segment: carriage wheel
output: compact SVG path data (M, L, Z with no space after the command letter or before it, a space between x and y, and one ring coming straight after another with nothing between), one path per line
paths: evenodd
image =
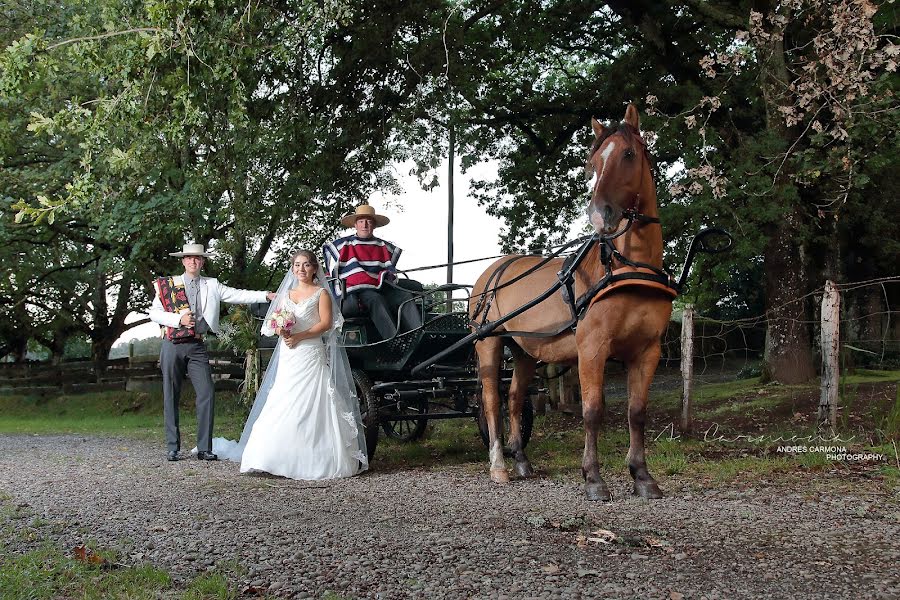
M365 430L365 438L367 453L370 463L374 455L378 441L379 432L378 421L378 409L377 398L372 389L372 384L370 379L363 371L356 369L352 369L352 375L356 393L359 400L361 417Z
M533 427L534 415L534 409L531 397L527 395L523 403L521 422L521 426L522 448L524 449L529 443ZM508 406L507 402L501 402L501 419L502 423L501 442L504 447L504 455L510 456L511 454L506 447L506 441L509 437L509 421ZM489 447L489 433L486 418L483 407L483 404L479 402L479 411L477 420L480 436L485 447Z
M418 440L424 434L427 424L427 417L423 416L417 419L382 420L382 429L387 436L398 441L407 442ZM421 399L415 401L399 403L394 405L389 409L391 413L414 416L427 414L428 406L427 400Z

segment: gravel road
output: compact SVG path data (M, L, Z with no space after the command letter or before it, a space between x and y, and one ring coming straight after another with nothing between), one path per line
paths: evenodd
M168 464L160 447L137 440L72 436L0 436L0 489L16 512L41 518L6 519L15 529L38 528L41 535L67 549L90 540L119 552L124 563L149 562L170 572L176 580L188 580L208 569L229 573L235 588L266 587L271 595L314 599L328 591L350 598L664 598L900 598L900 493L867 478L825 473L784 475L747 484L706 484L681 478L660 479L668 498L649 502L631 497L627 473L606 473L615 498L611 504L585 502L580 481L537 478L499 486L489 483L483 464L440 469L382 472L374 471L352 479L323 482L298 482L279 478L239 475L236 463L185 460Z

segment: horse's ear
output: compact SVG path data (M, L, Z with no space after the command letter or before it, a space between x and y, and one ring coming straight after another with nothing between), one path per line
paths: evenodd
M598 121L594 117L591 120L591 125L596 138L600 138L604 136L605 130L604 126Z
M640 119L638 111L636 107L633 103L629 103L627 107L625 115L624 122L633 127L635 130L640 131Z

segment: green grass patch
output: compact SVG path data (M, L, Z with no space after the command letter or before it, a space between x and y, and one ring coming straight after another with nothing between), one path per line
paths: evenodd
M841 376L841 384L887 383L894 382L900 382L900 370L884 371L857 369L854 373Z
M776 445L815 444L814 415L804 403L817 394L816 384L803 386L761 385L757 377L738 381L700 386L695 389L695 414L700 421L724 424L711 432L705 425L696 433L699 439L683 438L669 439L666 432L647 432L647 454L650 471L661 476L696 476L724 480L755 473L824 468L828 462L822 453L770 456ZM17 396L0 397L0 433L113 435L148 439L161 443L164 437L161 396L142 392L106 392L45 398ZM479 473L487 468L487 450L482 444L474 418L431 421L422 439L405 443L381 434L373 466L377 470L434 469L461 465ZM580 416L553 412L536 417L528 454L540 476L579 479L584 437ZM883 467L875 467L887 482L898 483L900 472L895 466L893 445L900 427L900 392L895 400L869 416L875 437L867 437L868 443L888 444L878 451L890 458ZM627 425L620 419L612 419L598 437L598 454L603 472L625 472L628 443ZM248 409L235 393L217 393L215 434L236 439L241 432ZM862 384L900 381L900 371L860 371L844 379L844 391L853 396L841 405L849 412L854 405L855 391ZM180 407L183 443L192 445L195 423L193 389L186 385ZM678 391L654 396L649 411L666 413L665 405L676 408L680 400ZM753 429L742 429L741 417L748 417ZM859 438L852 442L854 450L865 451ZM797 411L809 418L790 419ZM214 580L202 584L216 587ZM851 436L858 430L844 429Z
M376 455L374 461L379 469L391 470L395 469L418 468L476 463L486 459L487 453L480 439L476 423L471 417L458 419L440 420L430 422L423 437L416 441L404 442L389 437L381 430Z
M796 462L785 456L769 457L746 456L733 458L710 460L702 458L691 462L688 474L706 476L717 482L728 482L749 477L756 477L762 475L768 475L773 473L790 471L796 469Z
M101 600L109 598L148 599L159 598L164 592L172 589L169 574L149 566L109 569L74 559L66 555L46 542L40 547L23 554L6 554L0 558L0 597L12 600L36 600L62 598L77 598L87 600Z
M228 582L224 575L217 573L208 573L200 576L192 581L183 595L183 600L232 600L238 597L238 593L233 588L229 587Z
M242 567L234 563L222 565L215 571L201 574L185 584L176 585L168 573L151 565L127 565L128 560L119 556L117 552L100 548L95 542L88 542L87 551L78 556L74 550L65 551L48 540L45 534L53 529L40 519L35 518L32 508L14 505L9 495L0 493L0 598L7 600L47 600L60 598L86 600L122 599L135 600L165 598L175 600L233 600L240 596L239 589L228 581L240 579L245 573ZM13 527L14 520L28 520L28 527ZM99 558L95 561L85 559L92 556Z
M161 395L142 392L126 392L122 391L59 396L50 398L21 396L0 396L0 434L57 434L122 435L144 439L163 440L163 409ZM240 433L249 408L241 404L236 393L216 393L216 435L236 438ZM184 443L190 443L196 427L196 420L193 390L185 389L180 404L180 421Z
M700 407L717 403L723 401L757 393L763 386L758 377L739 380L698 386L694 388L692 399L695 407ZM681 390L676 390L657 393L651 393L650 406L653 407L674 409L680 407L681 401Z
M767 412L782 404L784 399L778 395L763 396L738 399L732 402L726 402L714 407L709 407L699 413L705 417L710 417L723 416L731 414L736 414L743 415L756 412Z

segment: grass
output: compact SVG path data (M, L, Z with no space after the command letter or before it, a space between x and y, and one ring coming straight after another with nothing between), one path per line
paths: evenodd
M695 440L647 430L648 462L652 472L668 477L699 477L725 481L766 471L783 472L792 468L820 470L830 464L821 453L786 455L773 452L780 439L805 438L816 434L810 422L787 423L768 418L773 413L792 414L799 395L814 393L817 386L760 385L758 377L730 382L705 385L695 389L695 415L699 420L746 419L763 427L747 435L731 435L712 440L699 430ZM0 397L0 433L113 435L146 439L163 444L162 402L159 395L133 392L107 392L45 398L14 396ZM373 466L377 470L440 469L449 466L464 466L474 472L484 472L488 457L473 419L456 419L430 422L423 440L404 444L382 434ZM558 478L580 478L580 465L584 439L580 417L551 412L545 416L537 416L528 453L539 475ZM626 471L628 433L624 422L614 418L598 439L598 454L603 472ZM233 393L218 393L216 405L216 434L235 439L240 435L247 409ZM873 428L883 433L874 443L886 443L879 452L892 460L900 421L900 393L884 415L872 414ZM900 382L900 371L859 371L842 379L842 387L851 408L856 401L856 391L863 384ZM195 433L193 389L186 385L180 408L183 442L189 444ZM678 414L679 392L655 394L651 402L651 415ZM900 471L891 460L879 468L885 481L900 481Z
M142 439L163 440L163 409L161 395L127 391L58 396L54 397L0 396L0 434L58 434L121 435ZM234 438L239 436L248 409L241 404L236 394L219 392L216 396L216 434ZM189 443L194 436L196 421L193 390L184 389L180 405L180 424L184 443Z
M165 598L173 600L234 600L240 596L239 590L229 583L229 579L239 579L244 573L236 564L222 565L215 571L204 573L183 584L176 584L167 572L149 565L127 565L128 559L119 555L116 551L100 549L94 541L87 544L90 554L103 560L93 561L77 557L74 551L68 553L49 541L48 534L57 533L51 525L35 517L29 508L13 505L10 495L0 492L0 598L7 600L37 600L67 598L86 600L103 600L110 599L135 600ZM28 520L28 527L12 527L16 520Z
M114 598L147 599L160 597L164 592L172 589L171 578L164 571L148 566L117 569L109 569L70 558L47 542L38 548L22 554L10 554L0 559L0 597L12 600L23 599L82 598L86 600Z

